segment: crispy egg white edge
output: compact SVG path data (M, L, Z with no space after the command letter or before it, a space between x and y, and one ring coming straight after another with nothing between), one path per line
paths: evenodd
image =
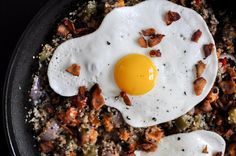
M138 10L143 7L155 6L159 5L168 10L176 11L180 13L181 19L169 26L165 25L165 29L178 28L178 24L181 24L181 20L190 20L188 27L201 28L206 38L206 41L202 36L198 44L189 41L194 30L188 34L187 40L188 44L199 47L199 52L203 59L203 52L201 46L208 43L214 43L213 37L211 35L205 22L199 14L192 10L164 0L150 0L138 4L132 7L126 7L114 9L113 11L106 16L98 30L91 34L66 41L57 48L50 62L48 69L48 77L51 88L57 93L63 96L72 96L77 94L78 87L84 85L90 87L95 82L102 82L101 87L106 100L106 105L117 108L122 114L127 123L135 127L145 127L165 122L176 118L184 114L205 98L214 83L218 66L216 54L216 50L206 59L203 61L207 64L207 68L203 75L207 79L207 83L203 92L199 97L195 96L192 90L188 92L187 97L194 98L195 103L185 104L176 112L171 112L167 113L165 107L156 111L152 107L143 109L143 108L135 104L130 107L125 106L122 100L114 100L113 96L118 95L119 91L114 81L113 74L113 68L111 64L109 68L105 63L110 61L110 58L114 56L107 52L101 53L100 51L96 51L97 47L101 47L109 51L114 52L114 49L134 51L143 54L147 54L147 49L140 48L135 41L138 37L138 31L139 31L148 27L152 27L155 23L148 24L144 27L141 23L136 29L129 25L129 21L132 25L132 18L138 16ZM126 41L123 48L116 45L114 45L115 47L105 45L107 41L111 41L111 46L116 40L117 35L127 35L129 32L129 27L137 31L137 35L130 35L134 38L127 36ZM86 66L81 68L81 74L79 77L75 77L64 71L66 68L77 61L81 64ZM129 20L124 20L120 23L124 25L128 28L119 32L114 32L114 34L103 34L103 28L108 31L110 29L119 27L121 24L114 21L118 19L113 19L113 16L120 16L124 16ZM159 76L157 81L159 92L165 90L161 90L160 80L161 73L164 73L164 69L161 69L160 59L151 58L159 70ZM147 102L153 97L155 89L147 93L147 98L143 100ZM168 45L167 40L165 41L166 36L162 42L155 48L160 47L160 50L164 44ZM182 12L187 15L191 15L194 19L185 18ZM114 82L113 85L107 86L105 82L109 81ZM104 69L109 72L103 75L99 72ZM165 24L162 17L157 25ZM142 99L146 94L144 96L134 97L130 98L135 101L135 98ZM157 28L157 32L165 34L161 30ZM129 43L137 45L130 48ZM195 76L194 68L192 68L192 75ZM151 120L154 116L158 119L155 121ZM187 99L179 99L186 102L189 100ZM165 11L160 14L163 18ZM190 24L198 24L199 27L192 25ZM125 13L131 9L131 13ZM77 60L77 58L83 58L83 60ZM127 119L128 115L132 120ZM108 91L104 90L108 86ZM148 107L152 104L151 100ZM197 61L195 59L196 62L192 62L194 65ZM151 13L150 9L147 13ZM113 22L113 26L109 24ZM69 60L61 60L65 58ZM137 12L133 11L137 9ZM88 51L91 53L88 55ZM93 62L90 64L87 62ZM190 85L192 88L192 83Z
M136 156L158 156L156 155L165 156L174 156L172 155L179 156L211 156L217 152L222 152L222 155L224 155L226 144L223 138L219 135L217 133L204 130L199 130L188 133L183 133L167 136L162 139L158 145L157 149L155 152L151 152L135 151ZM207 145L208 151L210 153L202 153L203 148ZM180 140L177 139L179 138Z

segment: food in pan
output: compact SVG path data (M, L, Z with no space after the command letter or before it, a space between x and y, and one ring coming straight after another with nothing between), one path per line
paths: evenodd
M189 0L172 2L164 0L134 1L119 1L110 2L90 1L71 11L56 27L56 32L51 41L45 44L39 56L39 70L34 76L32 89L30 93L31 99L34 105L27 115L28 121L32 126L36 135L37 145L42 155L159 155L212 155L216 156L223 155L235 155L236 145L235 141L236 113L235 95L236 91L235 76L234 39L235 35L233 22L230 26L228 19L221 19L222 25L218 26L218 22L211 8L206 8L208 3L204 1Z

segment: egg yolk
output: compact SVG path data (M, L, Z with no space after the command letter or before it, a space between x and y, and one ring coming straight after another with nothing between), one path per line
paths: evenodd
M115 65L114 76L117 86L123 91L131 95L142 95L146 93L152 89L155 85L157 77L157 70L154 64L153 63L147 56L139 54L129 54L120 59Z

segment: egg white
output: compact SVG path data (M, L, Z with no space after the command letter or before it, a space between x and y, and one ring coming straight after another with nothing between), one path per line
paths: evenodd
M163 138L159 144L157 150L154 152L149 152L137 151L135 152L136 156L188 156L212 156L217 152L222 152L222 155L224 155L226 144L224 140L221 136L216 133L208 131L202 130L198 130L190 133L182 133L168 136ZM207 145L208 153L202 153L202 151Z
M162 123L172 120L184 114L205 98L213 85L216 77L218 65L216 53L216 50L208 57L204 60L203 44L214 43L213 38L203 18L195 11L175 4L165 0L148 0L131 7L124 7L115 9L108 14L104 19L100 27L95 32L88 35L69 40L60 45L55 51L48 67L48 73L49 83L52 89L57 93L63 96L72 96L76 95L78 91L78 87L84 85L90 88L94 83L98 83L102 89L102 92L106 100L106 105L117 108L122 114L126 122L134 127L144 127ZM124 56L131 53L136 53L148 56L148 51L152 48L141 48L137 43L140 30L152 27L165 36L161 43L151 49L160 49L162 53L161 58L150 58L156 66L159 71L156 86L149 93L139 96L130 96L132 102L132 106L126 106L121 98L117 101L114 97L119 95L120 91L114 80L114 67L117 61ZM193 82L195 78L195 65L199 60L203 60L206 66L203 76L207 82L205 88L200 96L196 96L193 90ZM164 16L169 10L177 12L181 15L181 19L167 26L164 20ZM74 76L64 70L74 63L81 65L81 73L79 77ZM198 29L202 30L202 35L200 39L197 43L191 41L191 35Z

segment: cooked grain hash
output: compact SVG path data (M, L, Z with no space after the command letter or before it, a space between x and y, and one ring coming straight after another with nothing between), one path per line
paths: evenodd
M30 127L32 127L36 142L36 145L42 155L60 155L73 156L80 155L91 156L95 155L106 156L116 156L120 155L129 156L134 156L134 150L154 151L157 147L156 144L163 137L172 134L183 132L188 132L200 129L213 131L221 135L225 140L227 144L225 156L236 156L236 87L235 83L236 77L235 52L236 24L232 20L230 15L213 9L207 0L171 0L174 2L193 9L200 13L207 23L211 32L215 39L216 43L217 53L219 60L219 68L217 77L214 86L209 94L205 99L189 112L175 120L162 124L146 128L134 128L125 123L120 113L115 109L104 105L104 98L100 95L101 91L97 83L89 90L85 86L80 86L78 95L71 98L62 97L53 92L49 86L47 76L47 67L55 48L68 39L78 37L92 32L96 30L102 21L105 15L110 12L113 8L133 5L138 3L143 0L94 0L83 3L79 2L71 7L72 8L54 27L53 34L46 43L42 45L42 50L34 61L39 61L39 67L33 76L33 85L30 92L30 100L32 104L26 117L26 121ZM207 153L207 147L203 150ZM198 40L195 35L194 41ZM220 17L214 16L219 14ZM153 118L154 122L157 119ZM119 96L113 98L120 98Z

